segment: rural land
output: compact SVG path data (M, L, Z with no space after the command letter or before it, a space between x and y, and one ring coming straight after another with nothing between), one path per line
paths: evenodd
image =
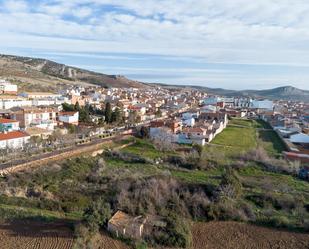
M0 55L0 249L111 249L134 248L138 249L155 248L223 249L267 249L271 248L290 249L309 249L309 91L287 86L265 90L238 91L191 86L182 86L145 83L128 79L124 76L103 74L61 64L49 60L7 55Z

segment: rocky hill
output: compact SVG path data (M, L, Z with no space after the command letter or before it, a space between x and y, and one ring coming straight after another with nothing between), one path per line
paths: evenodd
M71 84L85 85L89 84L94 85L98 85L104 87L135 87L140 88L145 86L143 83L127 79L123 76L115 75L110 75L104 74L69 66L44 59L6 55L0 55L0 77L7 78L16 83L24 90L38 91L55 90L67 85Z

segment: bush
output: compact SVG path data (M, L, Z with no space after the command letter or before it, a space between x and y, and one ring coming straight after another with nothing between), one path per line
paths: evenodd
M153 161L147 158L145 158L141 156L134 154L127 153L118 151L105 151L104 154L105 157L116 159L121 159L119 160L125 161L131 163L153 163Z
M227 167L225 170L224 174L222 176L221 182L215 194L216 198L216 199L227 198L236 199L240 197L242 193L242 185L237 174L235 170L234 171L231 167Z
M99 200L93 203L84 211L83 218L84 222L88 229L92 232L98 232L99 228L106 224L108 220L111 216L111 212L110 205L102 200L104 199L99 199Z
M190 228L189 223L182 219L178 215L174 213L171 213L167 216L166 221L166 227L161 231L156 233L154 238L156 243L164 246L173 247L180 247L185 248L190 246L192 241L192 237Z

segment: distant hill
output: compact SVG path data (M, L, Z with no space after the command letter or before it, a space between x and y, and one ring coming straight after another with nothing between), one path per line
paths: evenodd
M127 79L123 76L115 75L110 75L104 74L69 66L48 60L44 59L6 55L0 55L0 77L8 78L18 84L22 89L33 91L56 90L66 85L78 84L85 85L85 84L98 85L104 87L135 87L140 88L145 86L143 83Z
M309 102L309 91L296 88L292 86L284 86L282 87L278 87L273 89L263 90L259 90L243 91L241 92L245 95L249 95L265 97L272 99L294 100L301 100L307 102Z
M303 101L309 103L309 91L296 88L292 86L287 86L279 87L271 89L263 90L242 90L238 91L219 88L212 88L200 86L188 86L172 85L156 84L163 87L176 88L191 88L196 89L207 92L209 94L224 96L231 97L247 97L266 98L274 100L298 100Z

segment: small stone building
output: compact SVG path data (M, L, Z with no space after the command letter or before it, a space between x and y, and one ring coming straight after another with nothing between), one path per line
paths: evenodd
M146 224L146 218L142 216L133 217L121 211L117 211L111 219L109 220L108 225L108 231L115 234L118 237L127 237L129 238L138 239L142 238L145 222Z

